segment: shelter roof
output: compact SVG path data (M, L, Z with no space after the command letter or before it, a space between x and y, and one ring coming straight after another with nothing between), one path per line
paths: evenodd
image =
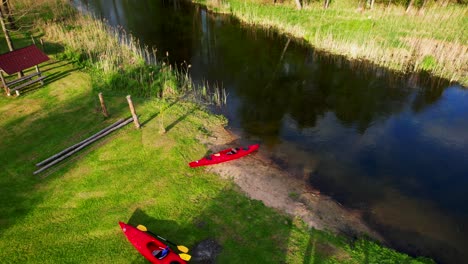
M5 53L0 55L0 68L5 72L10 75L18 72L32 67L48 60L50 58L44 53L35 45L31 45L26 47Z

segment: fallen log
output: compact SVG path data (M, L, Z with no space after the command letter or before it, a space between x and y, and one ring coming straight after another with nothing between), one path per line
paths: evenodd
M69 147L62 151L36 164L37 167L43 166L44 165L55 159L60 156L74 149L100 135L101 134L105 133L107 130L111 129L116 126L125 121L124 119L121 119L119 120L113 124L103 129L95 134L80 142L70 147Z
M56 164L65 159L84 148L94 142L105 136L122 127L133 121L133 117L128 119L116 126L99 135L95 137L91 140L87 142L80 145L80 146L73 150L59 157L43 167L37 170L33 173L35 175L51 167Z

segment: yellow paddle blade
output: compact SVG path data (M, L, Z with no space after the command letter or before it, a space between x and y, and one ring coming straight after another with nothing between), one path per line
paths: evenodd
M147 228L146 227L142 225L138 225L137 228L138 229L145 232L147 231Z
M180 252L186 253L190 250L188 248L182 245L178 245L177 247Z
M185 261L189 261L191 258L191 256L187 254L183 253L182 253L178 255L180 256L180 258Z

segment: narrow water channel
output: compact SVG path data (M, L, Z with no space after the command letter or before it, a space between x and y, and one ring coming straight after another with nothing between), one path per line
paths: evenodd
M230 16L211 14L201 7L178 1L148 0L131 1L73 0L76 4L115 25L122 26L147 45L157 47L161 55L168 51L173 62L178 63L185 61L191 65L191 75L196 82L205 82L223 87L228 92L227 105L213 110L226 116L229 121L229 128L241 137L241 141L261 143L262 149L281 167L348 207L362 210L368 224L380 232L394 248L410 254L428 256L441 263L462 263L468 259L468 157L468 89L446 81L423 75L401 75L320 52L305 44L274 32L244 26Z

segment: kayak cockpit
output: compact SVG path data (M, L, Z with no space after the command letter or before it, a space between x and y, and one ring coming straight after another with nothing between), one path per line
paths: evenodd
M149 242L147 245L148 250L149 250L154 257L160 260L165 258L169 253L169 247L167 246L164 248L160 246L153 242Z

